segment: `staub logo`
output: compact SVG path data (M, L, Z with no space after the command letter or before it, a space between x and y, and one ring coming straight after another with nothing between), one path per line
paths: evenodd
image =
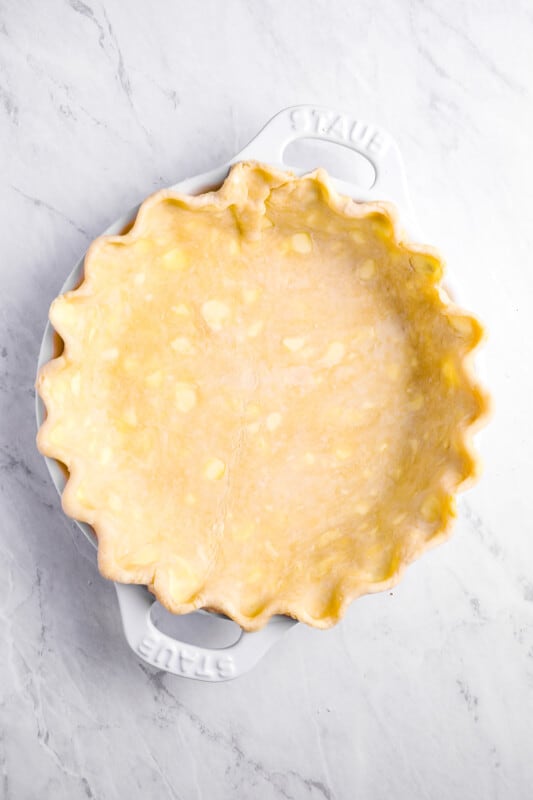
M154 665L187 676L213 680L229 678L235 674L235 664L231 655L222 655L206 654L191 646L181 646L174 642L168 642L152 636L145 636L137 646L137 650L142 657L148 660Z
M347 115L324 111L319 109L297 108L292 110L290 117L292 128L302 134L323 136L355 148L379 159L385 155L390 145L390 141L386 134L372 126L352 118Z

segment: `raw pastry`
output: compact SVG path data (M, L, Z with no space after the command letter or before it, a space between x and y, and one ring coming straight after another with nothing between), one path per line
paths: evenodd
M393 585L405 565L448 533L456 490L474 475L476 465L467 445L473 424L481 418L486 402L470 376L466 359L483 332L475 319L451 304L440 286L443 265L433 250L404 242L392 207L384 203L360 203L336 194L322 170L301 178L254 162L235 165L221 189L194 198L162 190L143 203L132 229L124 235L98 238L87 252L83 284L53 301L50 318L65 344L63 353L42 368L37 385L49 413L37 437L40 451L64 463L71 474L62 497L65 513L94 526L102 575L117 581L147 584L161 602L175 614L205 607L223 612L249 631L262 627L273 613L288 614L317 628L335 624L355 597Z

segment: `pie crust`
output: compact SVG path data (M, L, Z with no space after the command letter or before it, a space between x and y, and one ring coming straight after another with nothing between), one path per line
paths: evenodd
M381 202L360 203L336 193L322 169L301 178L251 161L235 165L220 190L192 197L164 189L146 200L127 234L97 238L86 255L84 282L54 300L49 318L64 343L64 352L41 368L36 385L48 412L37 438L40 451L66 465L70 475L61 500L67 515L90 524L97 535L99 568L104 576L120 582L146 584L165 607L180 614L202 607L222 612L250 631L262 627L273 614L286 614L321 629L335 624L355 597L392 586L410 561L447 536L454 513L454 494L476 475L476 463L468 442L486 409L487 400L471 376L469 358L483 331L477 320L451 303L441 284L442 262L434 250L406 242L392 206Z

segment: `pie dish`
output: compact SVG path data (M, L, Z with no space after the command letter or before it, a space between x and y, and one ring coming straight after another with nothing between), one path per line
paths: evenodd
M454 494L477 474L469 440L487 405L472 377L468 358L483 333L478 321L452 304L441 285L442 262L433 250L406 242L391 204L355 201L337 193L322 169L301 177L251 161L235 165L219 190L192 197L165 189L146 200L129 232L97 239L87 253L83 283L54 301L49 318L64 343L64 351L40 370L37 385L48 414L37 436L40 451L66 465L70 476L62 497L65 513L92 526L97 536L101 574L118 582L147 584L163 605L176 614L204 607L224 613L247 630L257 630L275 614L285 614L322 629L336 623L355 597L394 585L406 564L447 535L454 512Z

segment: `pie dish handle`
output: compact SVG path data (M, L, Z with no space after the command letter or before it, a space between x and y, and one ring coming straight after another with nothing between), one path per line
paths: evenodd
M124 631L127 642L136 655L155 668L180 676L202 681L219 682L234 679L249 671L281 636L297 622L285 616L276 616L260 631L252 633L242 631L237 641L229 646L221 648L202 647L178 640L160 631L151 620L151 611L156 600L144 586L115 583Z
M359 120L351 115L321 106L301 105L286 108L276 114L244 149L230 163L249 159L288 166L284 161L284 152L291 142L301 139L314 139L349 148L368 160L374 168L375 178L370 193L382 199L389 199L410 210L410 202L402 157L397 143L389 133L376 125ZM368 198L369 189L362 189L361 194Z

